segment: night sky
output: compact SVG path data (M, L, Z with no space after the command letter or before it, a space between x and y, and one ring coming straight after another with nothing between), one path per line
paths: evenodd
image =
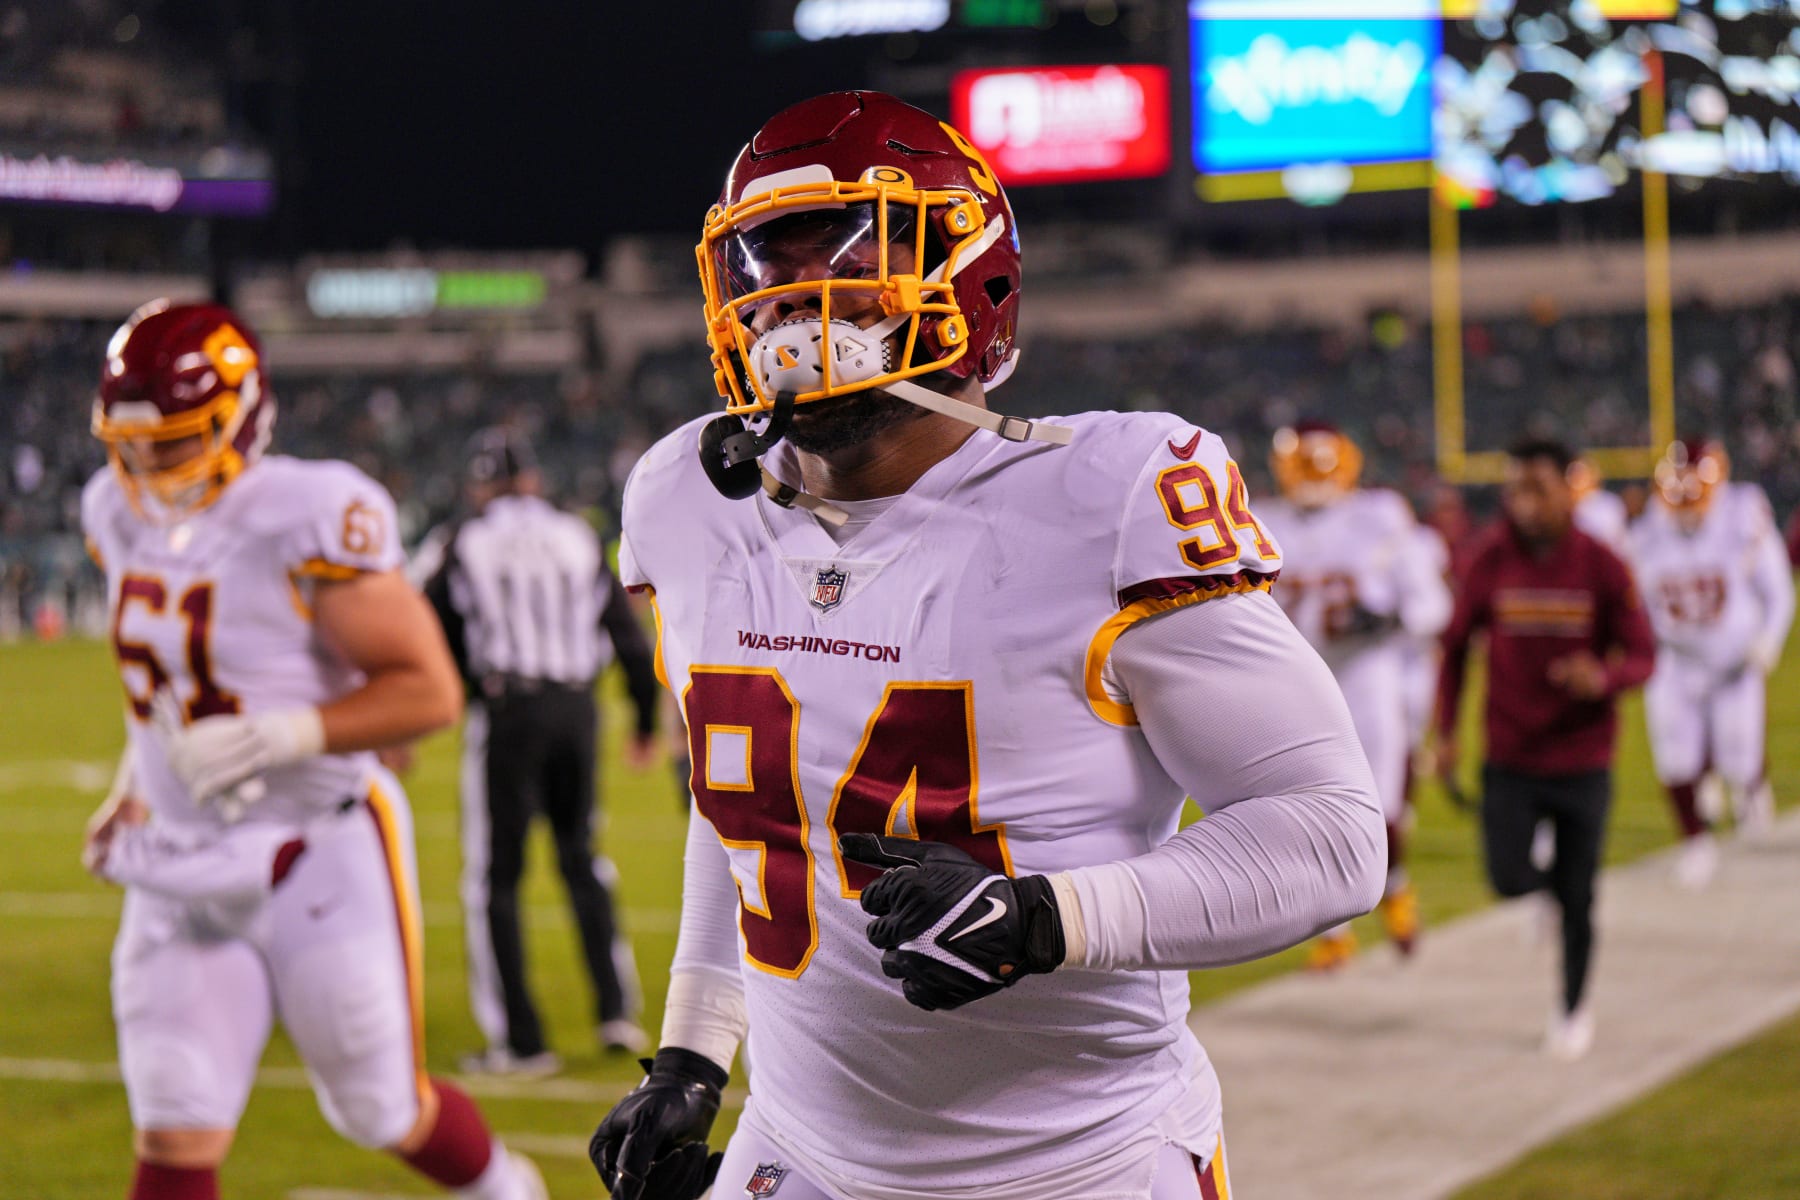
M533 247L573 246L593 250L623 231L669 231L695 234L734 154L762 120L793 99L858 81L850 55L842 56L833 79L813 71L777 73L750 52L749 9L746 0L584 0L578 3L318 3L295 0L293 36L268 29L269 46L294 45L300 74L294 125L302 174L288 181L293 212L279 224L293 251L320 248L379 249L403 239L418 246Z

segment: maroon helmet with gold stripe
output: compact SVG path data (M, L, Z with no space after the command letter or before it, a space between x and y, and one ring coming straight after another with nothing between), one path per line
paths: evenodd
M941 372L957 381L975 376L990 388L1004 381L1014 367L1020 264L1012 213L998 180L978 150L960 132L922 110L880 92L829 93L794 105L769 120L736 157L718 203L708 212L697 254L717 388L731 413L743 416L772 409L778 392L792 392L799 405ZM775 238L797 236L834 249L830 267L799 277L785 266ZM789 331L772 338L768 314L778 308Z
M139 307L110 339L93 408L92 431L107 446L109 459L134 507L143 515L179 517L205 508L266 449L272 430L276 405L263 380L261 348L254 333L232 310L218 305L175 303L162 298ZM194 453L171 453L174 443L197 438Z

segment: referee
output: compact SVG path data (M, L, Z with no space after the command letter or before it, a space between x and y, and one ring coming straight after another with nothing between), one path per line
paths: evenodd
M642 1050L646 1038L634 1020L636 982L630 947L618 931L607 881L612 865L592 852L598 721L594 683L615 655L623 668L637 717L631 750L633 761L646 760L654 743L657 689L650 650L590 525L541 498L541 480L529 445L517 434L497 426L478 433L470 444L467 490L473 515L446 530L435 548L442 556L423 584L469 687L462 765L463 901L472 1009L489 1047L463 1063L464 1070L516 1074L551 1074L561 1063L548 1049L526 979L518 897L527 835L535 812L548 817L595 994L599 1040L606 1049Z

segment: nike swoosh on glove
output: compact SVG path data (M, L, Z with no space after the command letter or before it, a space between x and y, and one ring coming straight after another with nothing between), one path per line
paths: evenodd
M260 795L260 789L250 792L242 786L263 772L319 755L324 751L324 730L317 708L306 707L245 715L209 716L185 725L181 723L179 705L166 689L159 689L152 701L152 723L162 739L170 767L198 804L216 803L230 820L232 799L253 803Z
M841 836L838 844L845 858L885 871L861 893L862 908L876 918L867 927L868 940L882 951L883 973L902 982L902 993L911 1004L926 1010L952 1009L1011 986L1027 975L1050 972L1062 964L1066 952L1060 911L1050 882L1039 874L1012 879L994 872L952 845L855 832Z
M719 1109L727 1072L705 1056L679 1047L663 1047L652 1060L640 1060L647 1077L603 1118L590 1141L589 1156L613 1200L697 1200L713 1182L723 1153L710 1151L705 1141Z

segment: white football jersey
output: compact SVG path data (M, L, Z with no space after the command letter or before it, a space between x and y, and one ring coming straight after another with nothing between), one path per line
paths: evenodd
M110 469L102 469L85 485L81 520L92 551L107 576L112 646L120 668L139 793L161 821L207 826L220 821L215 809L197 805L168 767L161 741L149 724L151 691L167 685L190 722L211 715L323 704L360 686L363 676L315 637L309 605L313 582L399 568L403 562L393 502L382 487L347 463L273 456L262 459L227 486L214 504L178 524L162 527L139 518ZM268 795L250 808L246 819L296 822L362 794L375 756L360 753L322 756L264 774Z
M1410 636L1434 636L1449 619L1450 597L1441 572L1402 495L1386 489L1359 489L1326 506L1310 510L1282 499L1259 503L1259 514L1285 551L1281 580L1273 592L1297 627L1336 673L1349 659L1377 650L1397 648ZM1355 608L1398 620L1399 627L1374 636L1353 632Z
M1572 515L1575 526L1620 555L1624 555L1630 520L1624 500L1617 494L1600 487L1582 496L1576 503Z
M1129 707L1109 698L1100 678L1109 647L1134 619L1222 594L1269 586L1281 553L1249 511L1241 479L1222 442L1170 415L1103 413L1052 419L1076 430L1071 447L1008 442L979 431L840 546L805 512L718 496L695 458L697 423L664 437L639 463L626 490L620 576L628 586L654 589L665 679L684 702L698 811L725 845L740 894L739 939L751 1029L747 1050L756 1105L810 1156L850 1177L900 1190L979 1186L1088 1160L1145 1128L1200 1076L1216 1102L1216 1081L1187 1025L1187 981L1183 973L1056 971L947 1013L915 1009L883 973L857 898L874 873L839 857L836 838L849 831L888 831L956 844L995 870L1023 876L1140 856L1175 833L1183 795L1152 754ZM780 478L799 478L785 443L767 461Z
M1772 638L1778 646L1791 615L1791 569L1765 493L1754 483L1731 483L1722 488L1694 532L1683 532L1666 506L1656 502L1631 527L1628 556L1660 646L1715 670L1728 672L1743 664L1760 638Z

